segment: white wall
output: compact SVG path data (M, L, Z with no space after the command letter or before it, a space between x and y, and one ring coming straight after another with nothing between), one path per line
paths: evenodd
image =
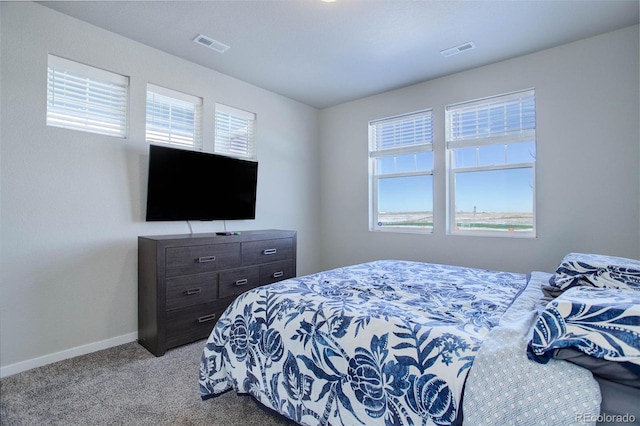
M321 266L327 268L382 258L396 258L472 266L512 271L553 270L568 251L596 252L635 258L640 257L639 143L639 58L638 25L600 36L359 100L321 111L321 222L322 238ZM449 104L525 89L536 88L537 120L537 239L523 239L455 236L445 235L444 108ZM435 143L434 198L434 234L428 235L380 233L368 231L368 196L367 123L371 120L418 110L433 107ZM481 54L480 48L467 54Z
M213 114L216 101L257 113L259 176L256 220L227 222L228 229L239 230L279 228L298 230L298 274L306 274L319 270L318 226L319 222L318 117L315 109L89 25L34 3L1 2L1 165L1 210L0 357L3 375L65 357L137 339L137 235L189 233L187 222L148 223L144 222L148 145L144 139L145 96L148 82L204 97L205 147L210 150L213 142ZM130 76L130 126L128 139L119 139L45 126L47 57L50 53ZM193 222L194 232L222 231L223 222ZM215 188L203 189L203 196L215 196Z

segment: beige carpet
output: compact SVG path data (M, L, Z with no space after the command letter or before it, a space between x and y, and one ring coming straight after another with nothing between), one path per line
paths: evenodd
M0 380L0 425L211 425L240 426L291 425L287 420L273 415L260 408L252 398L230 392L206 401L201 401L198 383L199 363L204 340L168 351L165 356L157 358L135 342L52 364L15 375Z

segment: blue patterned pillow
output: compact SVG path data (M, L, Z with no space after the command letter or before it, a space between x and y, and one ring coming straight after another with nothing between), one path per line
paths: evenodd
M584 285L603 288L640 291L640 261L631 259L596 254L576 253L570 253L566 255L550 280L550 285L563 292L572 287Z
M555 349L572 348L592 357L617 362L640 378L640 292L632 292L581 286L570 289L549 303L537 319L532 337L527 348L529 358L540 363L547 363L553 356Z

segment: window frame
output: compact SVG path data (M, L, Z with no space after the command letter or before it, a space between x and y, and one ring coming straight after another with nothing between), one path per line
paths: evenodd
M203 98L153 84L147 82L145 110L145 140L149 143L157 144L194 150L203 151L203 122L202 118L203 102ZM181 134L173 130L171 126L174 124L184 126L185 123L178 120L173 119L173 109L178 108L178 117L180 108L184 108L187 106L193 106L193 124L191 133ZM156 123L152 125L157 128L150 128L150 101L155 108L168 107L171 111L169 117L164 120L165 122L160 124ZM152 132L158 133L156 137Z
M417 163L413 171L395 171L391 173L383 173L378 170L378 160L382 158L393 157L395 163L398 156L407 155L416 155L426 152L431 152L434 156L433 141L433 112L431 108L369 121L369 149L368 153L369 161L369 230L376 232L412 233L425 234L433 234L433 223L429 226L422 227L418 226L383 225L379 219L379 205L380 201L379 190L379 182L383 179L426 176L431 176L431 193L432 219L435 214L433 206L434 200L434 172L435 160L432 159L431 169L417 170ZM424 117L428 123L426 142L415 143L404 146L382 147L377 148L376 128L380 125L395 123L401 123L408 120L414 120L420 117ZM413 160L417 162L417 157Z
M537 198L536 191L536 167L537 153L535 88L523 90L445 106L445 138L447 183L447 216L446 231L448 235L485 236L515 238L537 238L536 213ZM506 228L506 230L490 229L465 229L457 226L456 195L456 176L461 173L517 170L518 169L531 169L532 227L530 231L519 231L514 228ZM527 115L522 121L520 130L512 132L506 131L501 134L492 135L490 130L488 135L483 135L479 137L461 138L452 138L452 111L457 111L465 108L472 108L476 105L486 104L488 109L498 104L517 98L521 99L520 105L523 105L522 99L533 103L533 112ZM466 148L476 148L476 155L479 156L479 149L483 147L505 145L505 162L501 164L480 165L478 156L476 166L463 166L457 167L454 159L455 149ZM522 161L510 163L507 161L508 143L533 142L536 152L533 156L532 161Z
M46 122L47 126L67 129L126 139L128 132L129 77L50 54L48 54L47 63L47 95Z

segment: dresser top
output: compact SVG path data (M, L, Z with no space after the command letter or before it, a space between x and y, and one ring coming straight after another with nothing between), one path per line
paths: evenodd
M231 242L256 240L268 238L281 238L294 237L297 231L271 229L273 230L258 230L240 231L236 234L230 235L219 235L214 232L210 233L180 234L166 235L140 236L137 238L158 241L173 241L177 240L188 241L198 241L202 239L210 239L215 238L217 242Z

